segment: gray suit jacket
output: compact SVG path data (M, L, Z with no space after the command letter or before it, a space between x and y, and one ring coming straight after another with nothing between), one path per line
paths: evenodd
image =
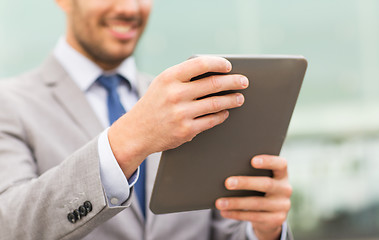
M97 136L103 129L83 94L59 64L54 57L50 57L39 69L11 80L0 82L0 239L136 239L245 239L246 223L224 219L214 210L208 210L161 215L155 215L148 210L146 224L143 219L138 204L132 191L131 196L123 206L113 208L108 205L100 180ZM150 196L160 156L158 153L151 155L147 163L147 196ZM93 210L74 224L68 221L67 215L86 201L91 201ZM139 74L138 78L140 95L145 92L149 83L149 78Z

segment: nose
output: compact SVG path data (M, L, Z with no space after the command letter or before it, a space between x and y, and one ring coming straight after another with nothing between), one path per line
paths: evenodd
M127 15L134 15L138 13L140 8L139 3L140 0L116 0L115 10L117 13L121 13Z

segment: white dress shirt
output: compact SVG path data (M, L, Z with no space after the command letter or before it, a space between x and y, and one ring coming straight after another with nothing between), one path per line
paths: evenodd
M98 66L90 60L78 52L69 45L64 38L61 38L54 50L54 55L72 79L84 93L95 113L105 129L100 135L98 141L98 147L100 162L100 170L101 180L110 206L119 206L128 199L130 192L130 188L136 183L139 173L139 167L128 181L123 173L116 160L111 149L108 138L108 128L109 124L107 104L107 93L105 89L96 82L96 79L103 74L113 74L118 73L129 81L131 85L131 90L126 83L121 84L118 88L120 99L126 111L130 110L139 99L137 90L136 67L134 58L130 57L123 61L121 65L113 71L105 72ZM246 232L249 240L257 240L251 224L249 222ZM286 239L287 229L287 223L283 223L281 239Z

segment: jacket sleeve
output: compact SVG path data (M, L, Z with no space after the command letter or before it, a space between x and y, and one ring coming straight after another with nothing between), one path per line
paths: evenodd
M247 239L247 235L246 228L247 224L246 222L238 221L230 219L223 218L218 210L213 210L212 213L212 222L211 235L211 239L217 240L221 239L230 240L236 240Z
M213 210L213 219L212 230L211 235L212 235L211 239L223 239L234 240L241 239L254 240L258 240L254 234L248 234L248 228L252 226L248 222L232 220L233 219L226 219L221 216L218 210ZM280 240L294 240L293 235L288 224L286 224L286 233L284 238L280 238Z
M40 175L34 157L33 150L28 144L25 138L27 134L12 107L0 97L0 239L77 239L87 234L97 226L129 206L131 197L121 207L109 207L101 184L98 152L97 137L67 158L62 161L60 165L54 167ZM78 215L80 219L73 220L73 214Z

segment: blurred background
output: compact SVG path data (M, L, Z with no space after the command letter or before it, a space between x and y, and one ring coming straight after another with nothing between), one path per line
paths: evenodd
M166 68L183 61L193 54L211 53L216 54L302 54L309 60L309 66L303 86L282 153L289 161L290 181L294 188L289 222L297 239L379 239L379 41L379 0L323 0L313 1L291 0L284 1L270 0L219 0L215 1L194 0L190 1L156 0L148 28L135 54L140 71L156 75ZM51 51L60 36L64 34L65 17L52 0L29 1L25 0L1 0L0 8L0 79L18 74L38 66Z

